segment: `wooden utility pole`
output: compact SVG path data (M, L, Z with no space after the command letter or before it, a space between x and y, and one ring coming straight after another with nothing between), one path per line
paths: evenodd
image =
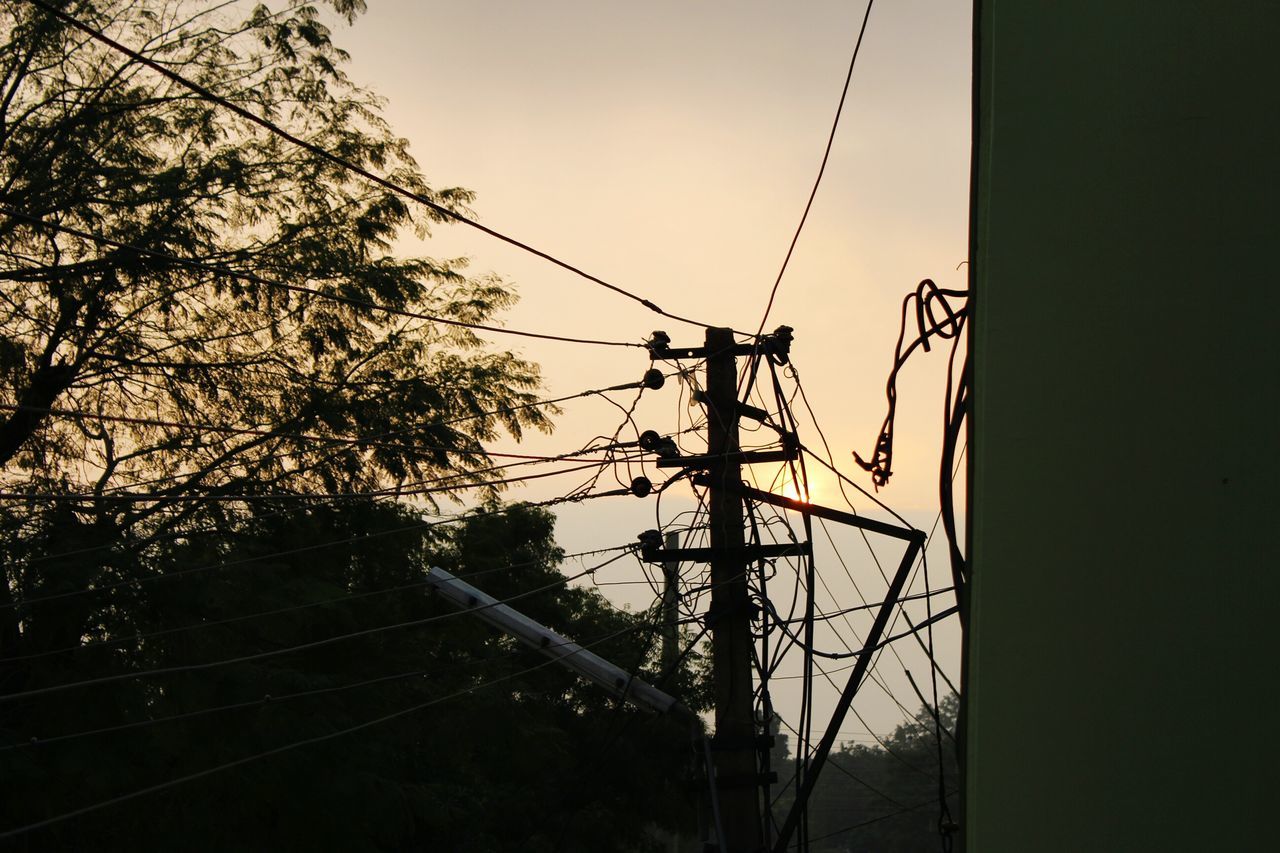
M715 704L716 783L727 848L723 853L756 853L763 845L757 784L756 737L753 700L751 615L745 546L741 462L739 454L736 343L731 328L707 328L705 340L708 430L709 482L708 514L712 592L709 619L711 627Z
M717 818L717 853L757 853L764 848L764 826L758 790L777 776L759 772L756 756L772 742L767 733L758 733L754 715L752 609L747 567L758 560L812 555L812 542L745 545L744 500L777 506L905 541L905 553L827 728L808 765L808 769L791 808L772 843L772 853L786 853L847 712L867 670L925 540L925 533L747 487L742 480L742 465L792 461L801 449L795 434L782 432L780 450L741 451L738 435L739 416L766 423L770 414L737 399L737 355L767 357L775 364L787 364L794 330L782 325L775 332L751 344L736 344L731 328L707 328L704 348L672 347L668 334L656 330L647 345L654 361L704 358L706 363L706 389L692 396L707 407L707 454L684 456L675 443L650 430L640 436L640 447L658 454L657 467L694 472L692 483L707 488L710 547L680 547L655 529L640 534L642 559L650 563L709 562L713 592L705 623L711 634L715 724L712 805ZM663 604L674 606L674 583L669 573Z
M712 811L716 815L717 853L757 853L763 849L763 823L759 792L764 779L759 771L758 752L763 746L754 715L752 607L747 568L756 560L810 555L811 543L745 544L742 466L751 464L784 462L796 458L796 442L784 439L779 450L741 451L737 427L741 416L765 422L769 413L738 401L737 356L751 355L785 360L790 348L792 330L785 326L753 343L737 344L733 329L707 328L704 348L672 347L667 333L656 330L648 345L653 360L706 359L705 391L694 392L694 399L707 407L707 454L684 456L674 442L650 431L640 436L640 447L658 454L657 467L695 472L692 481L708 490L709 547L681 547L655 529L640 534L642 559L668 567L681 561L710 563L711 603L704 620L711 637L715 729L710 762L713 788ZM669 573L664 605L675 607L675 580Z

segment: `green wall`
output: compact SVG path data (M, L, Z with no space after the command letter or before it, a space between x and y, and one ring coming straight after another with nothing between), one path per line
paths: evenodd
M970 497L973 582L966 663L969 749L965 830L969 853L1044 851L1220 851L1280 849L1277 627L1280 623L1280 411L1280 278L1280 75L1278 2L981 2L977 12L973 279L974 297Z

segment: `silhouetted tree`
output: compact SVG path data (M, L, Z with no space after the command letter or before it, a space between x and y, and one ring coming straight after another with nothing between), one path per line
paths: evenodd
M148 561L190 568L220 558L246 562L154 583L136 605L104 618L94 643L26 661L34 684L47 684L242 657L381 626L417 623L309 649L212 668L91 686L7 704L0 736L0 829L21 825L276 747L419 706L417 711L340 738L274 756L37 831L23 840L30 849L84 851L283 849L553 851L645 850L651 827L685 827L693 820L688 784L693 758L687 725L621 708L603 691L432 596L422 583L428 564L442 565L501 598L523 596L514 606L645 677L656 679L653 615L619 612L593 590L563 584L548 511L491 505L463 525L411 530L414 513L393 504L365 503L339 509L318 506L259 516L227 536L171 543L148 551ZM695 708L700 703L696 656L688 661L675 688ZM332 540L352 540L327 549L287 552ZM62 735L132 725L124 729L59 740Z
M311 492L395 491L447 472L455 484L482 480L487 440L549 425L546 407L526 408L540 383L536 364L488 346L469 329L375 311L365 302L470 323L487 323L514 298L499 279L468 276L464 262L398 257L392 245L405 228L424 234L442 219L230 114L20 0L0 0L0 490L9 495L0 506L0 807L6 829L421 704L419 712L55 825L17 842L23 850L268 849L589 851L643 849L646 828L687 818L688 732L620 710L610 698L465 616L433 621L264 658L17 699L12 694L57 684L258 655L372 627L419 621L448 613L420 584L431 562L470 576L499 597L555 586L559 558L548 513L520 507L452 526L425 527L424 507L368 500L314 501ZM318 10L309 5L255 6L176 0L54 0L59 7L287 130L457 211L472 200L467 190L431 187L381 117L378 98L352 84ZM642 617L614 610L596 594L562 586L531 596L521 608L627 666L648 667L653 633ZM686 667L671 687L697 705L697 674ZM360 0L331 0L338 13L355 16ZM235 272L334 297L275 286Z
M930 709L923 706L913 719L898 726L892 734L875 744L846 744L832 752L811 797L809 807L809 832L813 853L851 853L858 850L879 853L936 853L942 849L942 823L950 824L959 818L958 800L959 780L953 737L959 701L955 693L941 698L942 747L939 751L935 721ZM793 801L792 791L784 790L775 809L778 821ZM960 850L959 832L952 832L953 849ZM950 818L942 818L943 790ZM938 788L941 773L943 789ZM779 775L785 781L789 773Z
M22 0L0 2L0 406L0 491L33 495L26 506L6 499L12 540L33 541L47 535L82 555L63 565L5 559L0 605L155 569L129 555L155 537L232 523L244 507L194 498L399 488L448 471L463 484L487 463L483 443L500 433L550 428L545 409L529 408L457 420L530 402L540 382L537 366L509 352L491 350L468 329L373 311L368 302L471 323L489 320L514 298L496 278L466 276L465 262L398 257L392 243L406 227L425 235L441 215L379 188L197 96ZM301 3L237 13L235 4L178 0L61 0L62 8L205 87L317 144L457 211L472 198L466 190L432 188L380 116L378 98L352 84L317 8ZM0 619L0 657L25 653L36 634L62 646L96 629L88 613L69 614L41 627L31 611L2 609ZM235 276L235 270L347 300L335 301ZM359 0L332 0L337 11L351 17L364 6ZM249 430L238 434L156 422L207 424ZM120 492L167 500L123 500ZM175 258L213 265L197 270Z

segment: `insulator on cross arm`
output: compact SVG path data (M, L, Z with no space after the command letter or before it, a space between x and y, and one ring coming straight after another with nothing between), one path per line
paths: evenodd
M659 550L663 547L664 540L663 535L660 531L653 529L649 529L640 533L637 538L641 545L642 551L649 552Z
M671 340L669 335L665 331L655 330L652 334L646 345L652 355L658 356L664 353L669 349Z
M771 361L778 365L784 365L788 363L790 350L794 339L792 327L781 325L768 338L766 342L766 351Z
M652 430L646 430L640 435L639 444L642 450L654 453L660 458L666 459L680 457L680 450L672 438L663 436Z

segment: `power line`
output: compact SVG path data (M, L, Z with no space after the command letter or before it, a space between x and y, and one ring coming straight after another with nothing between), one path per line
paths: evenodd
M616 491L588 495L568 495L542 501L511 504L490 512L473 512L371 532L283 550L135 579L125 580L63 592L25 598L21 601L0 604L0 610L13 609L33 604L108 591L122 587L135 586L178 578L220 569L237 567L265 560L312 552L341 545L358 543L385 536L427 530L440 526L500 515L521 508L540 508L617 495Z
M939 523L944 512L940 510L933 523L921 549L920 561L913 569L911 577L907 584L907 589L912 588L922 569L927 572L927 548L933 541ZM957 696L960 692L942 669L933 653L916 632L913 636L923 652L929 660L933 672L940 675ZM891 631L896 627L899 618L904 619L910 627L915 627L904 608L900 607L887 628ZM906 672L905 665L893 646L888 646L890 650ZM953 478L957 474L964 454L962 449L961 457L952 473ZM962 588L953 586L949 589L955 592L959 602ZM882 567L877 563L881 576L887 583L888 579ZM963 620L963 607L960 611Z
M821 836L810 838L810 843L827 839L867 826L907 814L936 803L936 799L931 799L903 809L899 811L873 818ZM947 792L948 797L954 795L956 791Z
M209 492L187 495L159 492L145 494L113 492L40 494L27 492L0 492L0 500L102 501L145 502L268 500L280 498L320 499L398 497L501 485L634 461L631 457L618 458L611 455L586 465L555 472L436 488L418 488L413 484L403 484L375 491L338 493L294 492L235 494ZM384 444L373 438L330 437L306 434L275 432L258 428L225 427L129 416L100 415L70 410L0 404L0 410L42 412L49 415L102 421L208 430L214 432L252 435L364 446L390 446L404 451L411 448ZM606 452L635 445L639 442L617 442L617 431L610 444L599 447L588 447L554 457L467 450L462 448L412 448L421 451L436 449L463 455L512 457L528 461L466 471L418 482L422 486L533 463L566 461L587 453ZM423 425L420 429L593 395L600 395L608 400L603 392L621 389L616 387L591 390L576 394ZM150 481L156 483L181 479L181 474ZM385 433L380 438L396 433Z
M287 291L303 294L349 306L363 308L409 319L417 319L457 327L499 334L562 342L604 346L645 348L644 344L638 343L579 338L505 328L500 326L472 323L411 310L392 307L371 301L327 292L303 285L291 284L252 273L233 269L224 265L191 259L117 240L60 223L51 222L3 205L0 213L45 228L95 242L102 245L183 266Z
M833 455L829 444L813 409L807 398L804 388L794 364L792 364L789 371L789 375L795 383L799 395L812 421L829 459L824 460L807 448L802 448L822 464L837 475L841 494L850 508L856 512L856 509L844 491L844 483L850 484L861 493L883 507L889 509L874 496L835 468L833 462ZM868 539L863 531L859 531L877 569L883 580L888 584L888 577ZM921 550L921 556L922 566L925 559L928 545L932 540L939 521L942 517L942 510L936 518ZM933 656L926 648L917 633L915 639L929 658L931 667L936 672L940 672L941 668ZM842 566L857 591L857 583L853 579L843 558L832 539L832 546ZM910 618L906 617L905 610L899 606L899 614L894 616L894 620L890 625L890 631L896 624L898 615L905 617L909 625L911 624ZM922 314L933 317L926 301L918 306ZM893 645L889 649L905 670L905 666ZM942 673L944 680L955 690L954 686L946 675ZM916 568L908 585L908 589L914 584ZM959 462L952 474L952 479L959 471ZM905 520L893 512L896 518L906 524ZM953 587L959 595L960 589ZM826 531L825 522L822 528ZM933 326L939 325L935 321ZM828 531L828 539L830 535Z
M959 612L958 607L953 606L937 613L933 616L917 624L910 630L882 639L875 645L867 649L854 652L850 655L839 655L844 658L859 656L862 652L873 653L888 646L894 642L908 637ZM845 666L834 668L826 671L827 674L839 672L853 668L857 664L850 664ZM774 679L783 680L793 680L804 676L775 676Z
M893 602L886 601L867 603L846 608L828 613L820 611L816 621L830 621L853 612L876 609L885 605L923 599L929 596L937 595L952 591L950 587L933 590L929 592L902 596ZM770 603L769 607L771 614L775 617L772 624L785 625L805 622L804 618L797 618L781 619ZM824 583L824 587L830 595L830 590Z
M835 542L825 521L819 518L819 523L834 553L846 576L850 581L858 598L865 603L866 599ZM905 719L909 721L913 716L886 684L882 676L877 675L878 658L867 670L867 676L901 711ZM904 608L905 602L926 597L930 594L927 590L925 595L902 595L894 602L883 602L889 606L896 605L900 611ZM862 643L859 633L847 616L842 619L857 642ZM832 632L848 652L853 652L852 647L832 625ZM834 594L822 576L818 574L818 579L832 601L836 601ZM905 668L895 646L887 646L901 666ZM870 543L866 539L864 531L858 531L864 534L863 539L870 550Z
M298 611L429 587L430 581L419 581L413 583L349 594L303 604L235 616L227 618L101 640L85 642L77 645L23 655L0 657L0 663L11 663L82 651L88 649L116 646L196 630L217 627L263 617L281 615ZM541 560L531 560L466 574L465 579L469 579L539 564ZM622 550L634 550L633 544L581 552L562 556L561 560L577 559ZM611 585L595 583L593 576L593 585Z
M795 396L800 395L824 446L829 450L826 438L806 397L794 366L791 367L788 375L796 383L796 389L791 398L786 398L782 391L775 364L769 362L769 371L780 413L790 420L791 431L798 434L798 424L792 406ZM867 676L901 711L906 720L912 719L911 713L875 672L875 662L868 668ZM836 556L860 600L866 605L867 601L830 534L824 520L818 519L833 548ZM781 663L781 655L793 645L800 645L805 651L807 661L814 653L823 656L827 653L818 652L812 641L802 642L783 625L780 626L792 644L779 649L778 665ZM889 583L864 529L859 529L858 532L882 576ZM827 591L833 602L836 600L822 575L814 570L810 578L818 581ZM816 618L810 609L803 621L806 627L806 632L811 631ZM852 653L852 649L833 624L831 630L847 651ZM846 615L843 620L857 639L858 633ZM812 528L808 518L805 517L807 535L812 541ZM809 583L808 596L816 595L816 589ZM900 597L897 604L900 611L903 607L904 598ZM901 661L894 646L889 646L890 651ZM805 674L812 678L811 667L807 667ZM817 614L826 617L819 608ZM856 510L850 502L850 508ZM816 621L828 621L824 618ZM769 670L776 670L776 665Z
M292 742L137 790L0 833L0 839L11 838L105 808L206 777L265 758L305 746L334 739L384 723L503 682L511 680L559 663L559 659L552 659L521 671L503 676L424 702L350 726L320 735ZM584 644L582 648L589 648L646 626L638 625L620 630L589 644Z
M883 799L901 808L903 804L884 792L862 779L836 761L832 759L829 763L846 776ZM800 734L793 726L780 716L774 717L795 736L800 739ZM795 782L795 776L779 787L784 790ZM778 796L781 797L781 791Z
M364 178L389 191L423 205L438 215L469 226L489 236L527 252L595 284L639 303L657 314L691 325L705 327L709 325L665 311L651 301L593 275L550 254L489 227L432 200L425 195L408 189L320 146L305 140L270 121L255 114L117 41L98 30L42 0L27 1L97 41L147 67L205 100L219 106L310 153Z
M309 433L284 432L260 427L238 427L206 423L131 416L102 414L55 407L41 407L0 403L0 411L27 412L56 417L140 426L150 426L235 436L253 436L360 446L422 452L438 452L540 461L559 461L571 455L576 456L608 448L591 448L557 456L522 454L484 450L469 451L465 448L414 444L410 447L380 440L398 433L386 433L373 436L331 436ZM508 407L460 418L418 425L415 429L424 429L460 422L465 419L475 419L508 413L518 407ZM582 392L574 395L522 404L524 408L552 404L600 393L605 389Z
M776 295L810 211L823 177L829 158L838 126L849 89L855 65L874 1L868 0L864 15L852 55L831 129L826 144L818 173L801 218L769 296L767 304L756 334L757 339L763 330L773 306Z
M213 714L299 698L344 691L419 675L424 676L432 675L442 671L450 671L479 662L488 662L499 659L513 658L521 654L518 650L511 654L482 661L469 661L430 671L418 670L364 680L358 682L285 694L268 694L258 698L159 717L143 719L89 730L85 730L44 737L33 737L21 742L0 746L0 752L16 750L86 737L135 729ZM594 567L591 571L596 571L615 560L611 560ZM467 577L476 577L490 572L479 572Z
M187 429L233 435L241 435L375 447L385 447L405 451L411 449L381 440L410 431L405 429L363 437L334 436L280 431L258 427L236 427L131 416L98 414L54 407L36 407L0 403L0 410L16 412L26 411L61 417L138 425ZM529 402L418 425L414 429L423 430L591 396L599 396L612 403L606 392L639 388L641 393L647 388L660 387L668 376L651 369L641 381L583 391L560 397ZM157 492L149 495L114 495L109 493L88 495L37 495L26 493L0 492L0 499L17 500L41 499L66 501L89 500L147 501L198 500L244 500L250 496L215 495L209 494L179 498ZM616 432L612 442L604 447L591 447L554 457L538 456L441 447L414 447L421 452L435 450L459 455L512 457L538 461L560 461L586 453L634 446L635 442L618 443ZM303 497L336 497L399 496L413 493L398 487L376 493L310 494L290 493ZM459 478L507 466L450 475ZM173 475L150 482L157 483L181 479L184 475ZM481 483L475 486L507 484L500 481L489 484ZM617 462L612 456L603 463Z
M549 457L483 451L483 455L526 459L537 461L560 461L578 457L583 454L594 452L606 452L631 446L635 442L622 442L613 445L589 446L557 456ZM25 558L24 563L31 564L62 559L73 556L114 548L115 544L109 543ZM151 536L139 547L149 547L158 541L203 533L222 533L222 527L210 528L180 529L167 534ZM172 475L134 484L139 485L151 485L180 479L183 475ZM515 463L510 465L494 466L469 472L473 474L506 469L523 463ZM283 514L286 510L255 515L255 519L269 518ZM606 463L617 461L612 456L600 461ZM664 437L673 438L680 433L669 433ZM37 495L31 495L30 499L35 500ZM573 500L572 494L565 499ZM466 476L461 474L448 476Z
M875 741L884 751L906 767L914 772L927 778L931 778L927 772L920 769L901 755L884 740L879 737L874 737ZM886 694L902 712L905 721L909 724L914 722L915 718L898 699L883 683L877 681L877 683ZM817 666L817 670L834 690L840 691L840 687L832 678L829 671ZM855 709L854 715L870 733L870 727ZM868 667L869 674L872 667Z
M866 497L888 512L897 520L907 527L914 529L912 525L904 519L897 513L834 466L802 443L798 448L834 474L842 481L856 489Z
M791 620L783 620L774 613L777 621L790 642L779 648L776 661L768 670L761 668L761 679L767 679L781 662L786 651L795 646L800 646L805 653L804 671L800 678L804 679L805 691L802 696L800 729L791 729L796 732L799 739L799 749L797 754L796 781L802 781L805 768L802 757L808 755L806 744L812 721L812 708L810 692L814 669L831 682L830 676L820 667L815 667L813 663L814 655L837 657L841 656L818 652L812 638L813 626L819 621L827 621L827 616L818 609L816 615L814 597L816 593L813 582L815 578L826 587L826 582L816 570L811 556L809 562L810 570L808 576L808 581L805 585L806 591L806 611L803 619ZM784 421L784 428L789 426L791 434L798 433L798 426L791 405L792 401L786 398L781 388L774 363L770 360L769 369L780 416ZM911 715L891 691L878 679L869 666L868 671L869 676L902 711L905 717L910 721ZM798 475L793 464L791 470L792 478L807 494L807 476L802 459ZM803 622L807 637L802 640L785 627L789 621ZM807 813L802 812L800 823L800 834L801 846L805 846L808 835L808 826ZM805 517L807 538L812 542L812 530L808 516ZM850 647L837 630L832 626L834 633L852 654ZM878 741L882 747L893 755L893 751L884 742ZM797 377L797 388L793 395L802 393ZM798 595L793 592L793 607ZM791 525L780 518L790 531ZM861 720L861 716L854 708L854 714ZM797 572L797 585L799 582L799 576ZM870 550L870 544L867 540L867 545ZM810 406L810 416L813 414ZM821 427L818 428L821 437ZM846 615L845 622L849 622ZM874 550L871 551L874 559ZM761 696L764 690L762 685ZM866 542L865 532L863 537ZM794 533L791 534L794 541ZM862 720L864 727L866 722Z
M914 528L910 523L872 493L837 469L832 462L823 458L801 443L798 448L837 476L840 481L851 486L882 509L887 512L907 528ZM792 357L789 361L787 376L795 383L797 391L829 456L832 456L828 442L805 392ZM856 512L856 508L850 503L850 508Z
M393 488L364 492L283 492L230 494L213 492L196 494L124 493L101 494L79 493L58 493L40 494L16 492L0 492L0 500L71 502L168 503L191 502L231 502L295 500L339 500L413 496L515 484L590 469L604 468L616 463L614 459L606 459L555 471L455 485ZM456 479L470 474L454 474L427 483Z
M412 670L412 671L368 679L357 682L284 694L269 694L259 698L159 717L144 719L95 729L78 731L45 737L32 737L27 741L0 746L0 752L41 746L99 735L108 734L201 717L224 712L262 706L295 699L336 693L418 676L427 677L439 671ZM482 661L467 661L464 665L505 658L514 658L521 652L517 651L501 657ZM453 666L446 669L452 670L459 667Z
M625 555L619 555L602 564L574 575L559 578L551 583L488 605L483 605L466 610L451 611L433 616L364 629L291 646L198 664L187 664L110 675L1 695L0 704L86 687L142 678L148 678L186 672L203 671L230 665L251 662L326 646L353 639L379 634L388 631L421 626L524 599L586 576Z
M766 607L775 617L774 623L783 629L784 634L789 642L780 648L776 657L766 671L762 670L762 677L771 677L781 664L787 651L794 646L804 647L805 643L784 626L788 624L809 622L809 617L781 619L774 608L766 602ZM848 620L847 613L860 610L875 609L894 602L867 603L855 580L850 576L851 581L857 594L864 604L835 613L829 614L824 613L820 608L816 608L815 622L826 622L840 615L857 639L858 632ZM906 709L880 677L876 676L874 664L868 668L867 676L901 711L905 720L909 722L912 718L911 713ZM832 631L846 649L852 651L851 647L835 628L831 626ZM828 595L835 599L820 573L815 573L815 577L827 591ZM896 602L900 607L903 602L924 597L923 595L899 597ZM861 716L855 707L850 709L861 722ZM889 748L877 737L876 742L887 749ZM837 549L836 554L843 566L843 560ZM789 679L794 677L777 676L780 678ZM823 522L822 527L826 533L826 526ZM811 673L802 677L811 678ZM793 592L793 602L797 597ZM889 646L889 650L893 650L893 646ZM864 720L862 725L867 726ZM867 730L871 732L868 725Z

